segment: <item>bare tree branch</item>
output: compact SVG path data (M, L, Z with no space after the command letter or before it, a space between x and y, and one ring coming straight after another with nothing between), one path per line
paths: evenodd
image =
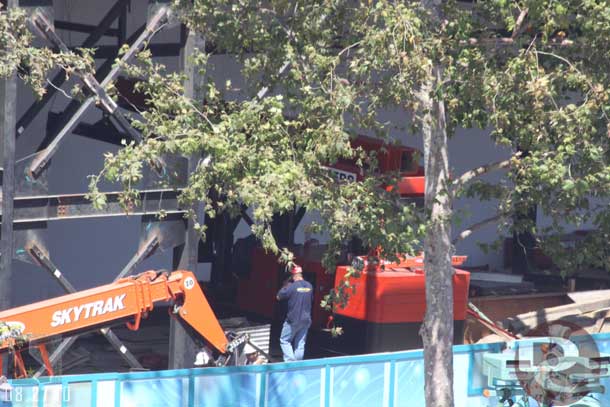
M524 21L527 16L528 12L528 8L523 8L525 9L522 9L520 14L517 19L511 36L512 39L516 39L524 30L525 27L523 25Z
M468 228L461 232L457 237L453 239L452 244L454 245L460 241L465 239L477 230L500 219L501 219L501 215L498 214L491 217L483 220L479 222L473 224Z
M481 45L506 46L513 45L515 41L511 38L500 37L498 38L470 38L467 40L459 40L460 45L470 45L472 46Z
M476 177L486 174L490 172L509 167L511 163L514 158L518 158L521 154L521 152L518 152L510 158L505 160L485 165L468 171L460 176L460 177L453 181L453 187L455 191Z
M506 47L516 45L519 43L515 39L508 37L500 37L478 38L471 37L466 40L460 40L459 43L461 45L480 46L495 47ZM574 41L566 38L561 40L554 41L551 43L545 44L545 46L550 47L561 47L559 48L568 47L574 45ZM535 35L533 41L538 39Z

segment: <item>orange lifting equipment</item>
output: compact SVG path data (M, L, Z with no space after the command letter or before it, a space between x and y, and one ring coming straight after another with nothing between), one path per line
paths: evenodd
M50 375L53 375L44 343L55 337L62 335L71 335L125 320L128 328L132 330L138 330L142 318L147 316L157 303L172 303L174 314L183 320L215 349L222 354L233 350L222 328L198 283L194 274L188 271L176 271L169 274L165 272L148 271L139 275L120 279L113 283L0 312L0 364L2 353L15 349L14 367L21 377L26 375L25 368L19 350L21 346L19 340L25 340L28 346L37 346Z

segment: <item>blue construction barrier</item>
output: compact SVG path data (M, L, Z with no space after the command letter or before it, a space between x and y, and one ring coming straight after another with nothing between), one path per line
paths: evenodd
M175 370L129 373L113 373L66 376L12 381L11 406L17 407L192 407L317 407L424 406L423 351L409 351L311 360L255 366ZM481 396L487 380L482 374L482 355L487 352L500 352L501 344L478 344L454 346L454 370L456 407L496 407L495 401ZM610 353L610 334L593 335L600 352ZM610 406L610 395L600 395L601 405ZM610 380L603 383L610 389Z

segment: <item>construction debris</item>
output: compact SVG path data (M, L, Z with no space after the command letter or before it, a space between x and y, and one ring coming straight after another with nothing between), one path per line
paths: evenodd
M547 308L507 318L499 323L502 328L516 334L525 334L542 325L568 317L581 316L587 314L605 310L610 308L610 295L599 295L595 292L589 292L589 300L585 300L587 293L583 292L577 297L581 302Z

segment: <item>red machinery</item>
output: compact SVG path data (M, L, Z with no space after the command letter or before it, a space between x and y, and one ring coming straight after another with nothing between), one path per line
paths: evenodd
M237 302L237 306L241 311L258 315L268 319L279 319L280 307L275 298L278 292L287 276L284 266L279 264L275 255L266 252L260 248L254 248L251 253L251 261L252 267L248 276L239 280ZM330 314L319 307L320 302L334 285L334 276L325 272L320 260L324 246L298 246L293 249L296 257L296 261L303 269L304 278L311 283L314 288L314 306L312 310L312 327L317 328L325 327Z
M238 290L238 306L242 311L252 313L269 318L274 318L276 305L273 300L285 277L283 269L277 262L275 256L267 254L261 249L255 249L250 253L251 259L251 268L247 277L240 280ZM364 136L359 136L351 142L354 148L362 148L365 152L376 152L380 171L384 173L397 173L401 175L397 185L401 196L407 198L421 198L424 194L424 169L419 164L419 153L416 149L396 144L387 144L382 140ZM325 272L321 262L324 246L306 246L292 247L296 257L296 262L303 267L305 278L316 287L314 300L317 305L334 285L334 276ZM340 159L328 169L334 172L339 180L350 181L357 181L362 179L361 169L354 160ZM324 327L330 314L318 308L313 312L313 326Z
M357 287L345 308L335 310L333 317L346 333L334 343L341 351L351 353L365 353L422 347L419 331L425 313L425 276L422 257L404 259L398 263L383 262L383 267L365 270L360 277L350 282ZM248 277L240 280L238 290L238 305L241 310L254 313L270 319L278 319L277 304L274 299L286 275L274 255L265 253L261 248L252 250L252 267ZM352 142L353 147L360 147L368 152L376 152L380 171L384 173L395 172L401 174L397 187L401 196L410 199L424 197L424 170L419 164L419 151L405 146L385 144L383 140L360 136ZM312 315L312 329L326 329L331 315L318 305L331 288L340 285L349 266L338 266L333 275L326 272L320 263L325 245L307 245L292 247L296 263L302 266L305 278L314 286L315 291ZM454 309L456 342L461 342L467 308L470 273L457 269L454 278ZM332 169L340 179L355 181L363 179L359 167L351 160L339 160ZM455 256L453 264L458 267L466 258L461 256Z
M424 169L419 164L420 153L416 149L400 145L391 144L387 144L382 140L364 136L359 136L350 143L355 148L361 148L367 152L375 152L377 156L379 171L382 173L396 173L400 175L397 185L399 194L403 197L422 197L424 193ZM362 180L362 174L361 169L354 160L340 159L327 169L334 172L339 180L352 181L357 181Z
M419 332L426 311L425 276L423 265L423 257L406 257L397 263L383 261L379 264L368 264L366 258L360 256L357 260L363 270L358 278L351 277L349 281L354 290L344 308L334 308L334 321L345 330L347 335L351 332L358 332L351 339L339 338L342 349L354 352L377 352L419 348L423 346ZM456 268L453 277L453 303L455 338L455 343L461 343L468 306L468 296L470 273ZM337 287L343 281L348 270L348 266L338 266L335 275L335 283ZM466 260L466 256L452 256L452 266L460 266Z
M186 271L177 271L170 274L149 271L134 277L123 278L113 283L0 312L0 363L2 353L13 349L15 368L21 378L27 374L20 351L23 347L38 346L48 372L53 375L44 343L60 335L69 335L125 321L129 329L138 330L142 318L146 317L156 304L170 302L173 306L173 313L187 324L221 355L221 361L226 362L226 355L234 351L236 347L247 341L248 337L240 337L230 342L227 338L198 283L193 273Z
M330 320L343 328L346 333L328 344L344 353L367 353L421 348L422 344L419 329L424 317L426 305L425 292L425 276L422 257L408 257L397 263L383 262L372 269L364 257L358 257L364 270L359 277L350 279L350 284L356 287L349 299L345 308L335 309L333 315L318 306L330 289L341 284L348 269L346 265L337 267L334 274L326 273L320 261L325 245L299 246L294 248L295 260L303 269L304 278L312 284L315 290L312 314L312 329L319 330L328 329ZM277 261L276 257L257 247L252 254L252 270L249 278L240 280L238 288L238 306L241 310L254 313L269 319L277 319L279 306L275 296L286 276L284 269ZM456 268L453 279L454 299L455 343L461 343L468 305L468 296L470 273ZM466 256L453 256L452 262L455 267L465 262Z

